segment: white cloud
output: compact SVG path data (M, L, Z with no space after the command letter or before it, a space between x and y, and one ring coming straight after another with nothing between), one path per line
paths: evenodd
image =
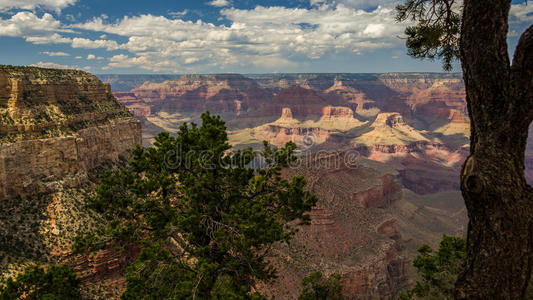
M232 3L228 0L213 0L207 3L209 4L209 5L217 7L224 7L232 5L230 4Z
M526 4L527 3L523 3L521 4L515 4L511 6L510 15L510 16L515 19L511 19L511 21L518 22L529 22L527 23L533 22L533 5L532 3Z
M93 49L103 48L111 51L112 50L116 50L120 48L118 43L116 41L112 40L90 40L90 39L76 37L76 38L72 39L72 44L70 45L74 48Z
M74 58L78 59L82 59L84 57L80 56L77 56Z
M61 24L59 20L55 19L51 14L45 13L40 17L31 12L19 12L8 19L0 19L0 36L19 37L23 38L28 42L35 44L71 44L72 48L95 49L101 48L109 50L116 50L120 48L116 41L103 39L97 40L92 40L80 37L71 38L65 37L58 33L75 33L72 29L68 28Z
M92 54L89 54L87 57L88 60L92 60L96 59L96 56Z
M377 38L382 37L386 29L384 24L370 24L364 29L363 34L369 37Z
M396 37L404 32L405 24L396 24L393 9L381 7L371 11L357 10L340 4L335 6L322 6L309 9L277 7L259 7L249 10L230 8L222 9L220 14L230 22L229 26L206 23L200 20L195 22L150 15L127 17L110 24L101 18L95 18L87 23L72 25L75 28L127 37L128 41L122 45L113 41L101 42L93 41L92 44L99 44L99 48L127 50L135 56L121 57L124 61L109 62L112 67L139 67L147 69L180 70L194 67L191 71L201 68L242 66L250 62L268 69L269 67L279 69L279 66L297 65L301 62L317 59L342 52L359 54L381 48L399 46L404 42Z
M70 29L63 27L59 20L55 19L51 14L45 13L40 17L31 12L19 12L7 19L0 19L0 36L19 37L23 38L28 42L35 44L54 44L71 43L71 39L62 36L57 32L68 33L74 32Z
M184 62L186 64L192 64L200 61L200 59L195 57L189 57L185 59Z
M80 67L76 66L63 65L51 62L45 62L39 61L38 63L30 65L32 66L44 68L63 69L80 69L78 68Z
M185 9L186 10L175 12L170 12L169 15L175 18L183 17L184 16L188 14L189 12L189 10Z
M30 36L25 38L26 41L35 44L42 44L40 45L47 44L68 44L72 42L71 38L66 38L56 33L50 35L36 36Z
M46 33L49 34L53 32L64 31L61 27L60 21L56 20L51 14L46 13L40 18L31 12L19 12L8 19L0 19L0 36L22 37L33 36L35 35L40 36Z
M310 5L312 6L322 4L328 1L326 0L310 0Z
M519 35L518 31L514 30L510 30L508 34L508 37L518 37L520 34Z
M23 9L32 10L37 8L41 8L54 11L59 12L64 8L77 2L77 0L0 0L0 11L3 11L11 9Z
M53 52L45 51L40 53L43 53L41 54L47 55L52 57L57 56L70 56L70 54L63 52Z

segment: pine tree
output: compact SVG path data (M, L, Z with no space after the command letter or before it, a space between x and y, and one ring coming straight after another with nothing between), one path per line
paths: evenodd
M106 172L101 178L96 197L90 201L92 208L101 213L108 219L110 226L79 240L78 247L112 241L116 244L142 244L143 248L139 257L127 270L127 288L123 299L258 299L262 297L254 288L259 283L265 283L276 277L276 270L266 258L275 243L288 242L296 230L293 225L309 223L309 217L306 213L316 204L317 198L304 189L307 181L301 177L294 177L289 180L282 177L281 171L294 161L295 144L290 143L278 150L265 143L263 152L259 156L251 148L232 152L228 141L225 124L219 117L203 113L201 126L182 124L176 137L163 133L159 134L153 146L145 149L140 147L133 151L133 158L128 167Z

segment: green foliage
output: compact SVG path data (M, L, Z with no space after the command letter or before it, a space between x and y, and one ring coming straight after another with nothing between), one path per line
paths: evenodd
M461 271L466 259L466 239L459 237L455 237L444 235L443 239L440 243L439 250L435 252L427 245L422 246L418 249L419 255L413 260L413 265L417 270L422 279L416 283L413 289L406 294L400 294L400 299L415 299L419 298L426 299L453 299L454 289L456 280Z
M405 34L407 35L406 44L410 56L421 59L438 59L443 61L443 70L450 71L452 68L452 62L460 57L459 43L459 39L461 27L461 9L459 1L453 0L407 0L405 3L397 6L397 22L411 21L415 21L416 25L406 27Z
M314 272L309 275L302 280L302 284L304 288L301 295L300 294L299 300L342 300L342 286L340 282L340 276L336 274L332 275L326 280L320 272Z
M80 281L77 277L74 271L65 265L59 266L51 265L46 272L43 268L36 266L30 267L16 277L16 279L9 278L4 286L0 288L0 299L4 300L19 299L52 299L63 300L80 299L79 287Z
M252 149L230 152L225 124L219 117L203 113L201 126L184 124L180 128L176 138L164 133L159 134L153 146L146 149L139 147L133 151L133 158L127 167L103 174L95 198L90 200L90 206L104 215L109 222L109 227L96 233L100 241L114 241L122 244L143 243L144 247L138 260L128 268L126 291L122 298L162 299L252 299L261 297L253 293L253 287L259 282L266 282L276 277L276 271L265 258L273 244L279 242L287 242L296 231L289 224L309 224L309 216L305 214L315 205L317 198L305 190L306 180L300 176L289 180L282 178L281 173L295 158L293 154L295 146L292 142L280 149L273 148L266 143L262 156L264 163L260 169L249 166L260 158ZM78 239L77 250L88 247L95 243L95 235Z

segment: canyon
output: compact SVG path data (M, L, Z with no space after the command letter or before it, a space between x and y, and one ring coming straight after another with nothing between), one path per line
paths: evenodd
M305 175L310 189L319 196L319 205L311 212L312 224L300 228L290 245L275 247L271 260L279 269L279 279L270 285L259 288L269 295L282 299L295 299L300 291L302 277L314 271L320 271L327 275L340 273L346 299L392 299L416 279L411 262L421 244L437 246L443 234L464 235L467 221L466 212L459 189L459 174L461 166L469 153L469 126L463 82L459 74L393 73L389 74L346 74L186 75L171 79L154 78L128 90L115 90L114 94L143 124L143 144L149 146L159 131L175 133L182 122L198 122L202 112L208 110L227 121L230 142L236 149L251 147L259 151L264 140L278 147L290 141L297 144L301 162L288 170L285 175ZM116 76L123 85L129 81Z
M300 227L289 245L277 245L268 258L278 269L278 279L257 289L278 299L295 299L301 290L301 279L313 271L340 275L346 299L394 299L398 292L407 289L417 278L411 263L419 246L426 243L435 248L444 234L465 235L467 216L459 188L459 169L469 153L469 122L462 79L458 74L401 73L389 74L294 74L144 75L99 75L103 82L95 76L81 71L65 71L27 67L0 66L0 210L5 213L0 218L0 250L1 274L4 278L33 262L35 257L54 262L66 262L76 270L84 282L84 295L89 298L108 298L117 296L124 287L124 269L140 249L134 247L121 256L113 249L104 249L89 256L71 254L72 239L78 234L90 231L102 222L102 218L86 208L84 203L94 192L98 173L126 161L130 150L138 144L149 146L158 132L165 131L175 134L183 122L198 122L206 109L227 121L230 142L235 149L250 147L260 151L265 140L278 147L288 142L296 142L299 161L284 171L284 176L303 175L307 180L309 189L319 197L318 205L311 212L311 225ZM526 161L528 178L533 178L533 150L528 146Z

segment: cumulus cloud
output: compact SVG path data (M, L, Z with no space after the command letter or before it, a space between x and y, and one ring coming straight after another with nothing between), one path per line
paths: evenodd
M40 53L43 53L41 54L47 55L52 57L57 56L64 56L62 57L70 56L70 54L63 52L53 52L45 51Z
M72 30L63 26L60 21L54 18L51 14L45 13L40 17L31 12L19 12L7 19L0 19L0 36L17 37L23 38L28 42L41 45L48 44L56 44L71 43L72 40L63 36L58 33L72 33Z
M511 21L516 22L526 22L530 23L533 22L533 7L532 3L526 4L528 3L523 3L521 4L516 4L511 6L510 15L512 19L511 20Z
M20 12L7 19L0 19L0 36L19 36L34 44L69 44L72 48L93 49L104 49L108 51L127 51L129 55L122 54L109 61L109 68L136 67L154 71L180 71L195 72L200 70L217 69L222 70L251 65L261 66L265 71L272 71L284 66L294 66L341 53L360 54L380 48L394 47L404 43L396 37L403 32L405 24L396 24L393 8L379 7L368 11L354 8L342 3L333 4L315 0L316 6L309 8L266 7L258 6L252 9L241 9L227 7L220 10L221 17L228 21L225 25L217 25L200 20L194 21L186 21L179 18L179 13L168 17L151 15L126 16L113 22L103 15L83 23L67 25L61 23L51 15L46 13L40 17L32 12ZM87 38L83 33L86 31L96 33L100 38L95 40ZM125 42L120 43L108 36L120 36L125 38ZM216 0L217 5L232 5L227 1Z
M403 42L396 37L403 32L405 24L396 24L393 9L380 7L370 11L358 10L343 5L314 7L310 9L260 6L250 10L231 8L221 9L221 15L230 22L230 26L216 25L199 20L195 22L178 19L170 19L163 16L145 15L126 17L113 23L108 22L100 17L85 23L73 25L74 28L127 37L127 42L122 44L112 41L91 43L110 50L126 50L135 55L131 57L118 56L109 64L113 67L138 67L168 70L183 69L187 70L188 65L215 66L222 68L252 63L267 68L277 68L281 66L296 65L300 62L318 59L327 55L343 52L360 54L374 49L399 45Z
M96 59L96 56L92 54L89 54L87 57L88 60L92 60Z
M232 5L230 4L232 3L228 0L213 0L209 2L208 1L208 5L214 6L217 7L224 7Z
M0 35L3 36L17 37L40 36L53 33L54 32L65 31L69 31L62 28L60 21L56 20L51 14L45 13L41 18L31 12L19 12L9 18L10 19L0 19Z
M64 8L77 2L77 0L0 0L0 11L5 11L11 9L23 9L32 10L37 8L41 8L49 10L53 10L59 12Z
M154 71L156 72L161 71L171 70L173 65L171 61L162 61L154 62L150 61L149 57L145 56L135 57L130 57L126 55L120 54L121 55L116 55L110 58L110 63L108 64L108 68L103 68L101 69L120 68L125 68L138 67L142 69ZM178 69L174 69L174 73L178 73Z

